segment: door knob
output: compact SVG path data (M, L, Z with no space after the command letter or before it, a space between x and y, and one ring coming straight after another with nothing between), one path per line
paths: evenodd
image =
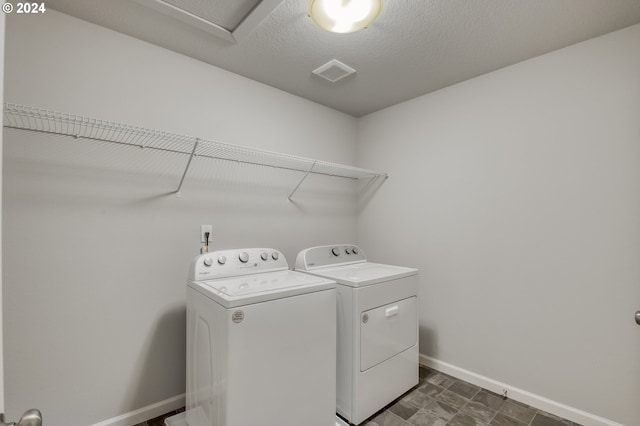
M636 311L635 316L635 320L638 325L640 325L640 311Z
M0 426L42 426L42 416L39 410L35 409L31 409L24 413L22 417L18 423L5 421L4 413L0 413Z
M40 411L36 409L31 409L24 413L20 420L18 421L17 426L42 426L42 415Z

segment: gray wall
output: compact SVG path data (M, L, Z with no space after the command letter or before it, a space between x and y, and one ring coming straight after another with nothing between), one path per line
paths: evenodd
M362 208L358 221L358 242L371 259L415 267L421 270L420 326L420 351L428 357L578 409L628 425L640 425L640 335L632 317L640 302L640 26L634 26L427 95L359 119L358 165L364 167L385 169L392 176Z
M3 276L6 412L13 419L34 405L44 410L48 424L87 425L184 393L184 286L188 263L197 252L199 224L214 224L214 247L276 246L291 260L301 247L356 239L372 260L421 268L421 353L438 360L627 425L640 424L638 407L640 339L631 317L639 304L640 255L639 54L640 27L636 26L478 78L356 120L348 116L170 52L49 10L46 15L7 18L5 101L52 108L174 132L350 164L355 164L358 139L358 165L391 172L391 178L356 205L355 186L340 179L311 176L291 204L285 200L300 175L281 171L196 160L180 199L168 194L177 184L186 159L94 143L4 130L3 211Z
M86 426L184 393L185 375L185 286L188 264L199 251L199 224L214 225L214 248L273 246L283 251L289 261L305 246L355 240L356 188L351 180L311 175L290 203L286 198L301 177L299 173L195 159L180 199L168 194L178 183L187 158L61 137L5 130L3 203L5 372L7 417L14 420L29 407L40 407L49 425ZM6 101L39 106L178 133L348 164L355 163L356 120L352 117L199 62L50 10L44 15L21 18L15 14L7 18L6 72Z
M4 380L3 357L3 347L2 294L2 231L0 227L0 412L4 412ZM4 57L5 35L5 19L4 14L0 18L0 81L3 81L4 69ZM2 165L3 139L2 134L0 134L0 189L2 186ZM3 99L3 92L4 86L0 84L0 99ZM0 197L0 223L2 219L2 201Z

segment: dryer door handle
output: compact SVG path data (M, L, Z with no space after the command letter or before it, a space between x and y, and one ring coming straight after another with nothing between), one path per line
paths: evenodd
M399 312L399 307L400 306L396 305L395 306L387 308L385 311L385 316L388 318L397 315Z

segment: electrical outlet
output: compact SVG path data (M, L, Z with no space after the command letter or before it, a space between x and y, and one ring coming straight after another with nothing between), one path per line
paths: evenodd
M206 239L205 234L207 231L209 234L209 243L211 243L213 239L212 225L201 225L200 238L201 236L201 243L206 243Z

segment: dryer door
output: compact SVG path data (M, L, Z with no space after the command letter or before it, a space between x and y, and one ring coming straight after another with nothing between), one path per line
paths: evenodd
M415 296L362 312L360 316L361 338L360 363L360 371L363 372L413 346L417 343L417 299Z

